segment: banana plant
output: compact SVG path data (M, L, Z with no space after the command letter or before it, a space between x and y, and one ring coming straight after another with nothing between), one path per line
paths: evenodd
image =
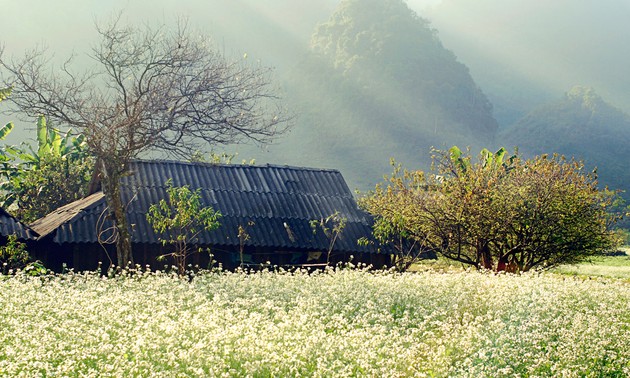
M12 88L7 88L1 89L0 87L0 102L8 98L12 91Z
M0 140L4 140L9 133L10 133L14 126L13 123L10 122L4 126L0 129ZM11 93L11 88L7 88L5 89L0 89L0 102L1 102L7 98Z
M84 135L72 136L72 130L63 133L53 128L48 127L45 116L39 116L37 124L37 149L33 148L29 143L22 143L21 146L11 146L5 145L0 151L0 155L10 158L18 159L28 166L37 166L44 156L51 155L70 160L83 157L87 155L87 144ZM0 141L4 140L10 134L14 127L11 122L0 129Z
M0 140L4 140L13 129L14 125L10 122L1 128L0 129Z
M59 158L64 164L58 168L62 170L68 170L68 165L88 159L90 155L84 135L72 136L72 130L63 133L56 129L49 127L44 116L39 116L37 123L37 146L33 147L30 143L23 142L19 145L5 145L0 148L0 206L6 208L17 202L18 193L23 186L22 181L27 172L40 170L44 160L51 157ZM0 141L4 141L14 128L14 124L10 123L0 129ZM5 92L1 92L3 97Z
M456 146L454 146L449 149L450 158L458 172L452 172L457 174L461 173L465 174L471 167L470 158L464 155L462 151Z
M494 153L485 148L480 151L480 162L483 168L497 168L502 167L506 172L510 170L517 158L516 154L507 157L507 150L502 147ZM453 146L449 150L450 159L457 170L456 174L465 174L471 167L470 156L466 156L457 146Z

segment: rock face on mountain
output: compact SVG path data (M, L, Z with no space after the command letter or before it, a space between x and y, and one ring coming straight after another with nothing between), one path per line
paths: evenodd
M290 77L287 85L292 107L299 116L297 124L291 134L270 148L272 155L280 155L293 164L328 166L340 168L352 186L363 189L370 188L390 171L389 161L392 157L411 166L428 168L430 161L430 147L447 148L454 144L476 148L488 145L493 139L498 126L492 115L492 108L488 100L472 79L466 66L458 62L454 54L443 47L434 30L401 0L344 0L327 22L320 24L312 37L310 52Z
M502 130L498 138L506 147L518 145L519 151L527 156L556 153L584 160L588 167L597 167L601 183L613 188L624 188L630 180L630 173L623 158L630 144L630 116L605 102L592 88L574 87L560 100L538 107L508 129Z

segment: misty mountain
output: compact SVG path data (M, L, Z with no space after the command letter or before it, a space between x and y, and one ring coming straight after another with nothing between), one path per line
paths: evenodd
M630 113L630 77L627 73L627 65L630 60L630 4L627 0L585 1L564 0L546 1L462 0L443 0L440 4L428 10L425 15L440 32L440 36L446 47L452 50L471 69L472 75L493 103L496 117L502 127L510 125L526 114L534 107L560 97L564 91L577 83L594 88L611 103Z
M344 0L330 18L318 26L311 39L310 51L287 77L287 88L290 105L300 117L291 134L279 140L277 145L269 148L270 158L279 157L292 164L340 168L351 186L368 189L381 180L383 174L390 172L389 161L391 157L410 166L429 168L431 147L446 148L454 144L478 148L493 140L497 126L490 103L471 77L466 66L459 62L453 53L444 48L433 29L401 0Z
M122 9L122 22L138 25L164 22L172 26L177 16L188 18L193 31L208 35L219 51L255 65L274 66L280 94L297 117L294 129L264 150L248 146L208 146L208 150L240 153L236 160L256 158L257 162L340 169L352 188L370 189L390 169L388 162L391 156L413 168L427 168L430 157L429 147L471 146L472 151L495 146L496 119L505 130L500 137L512 138L504 146L522 145L523 152L549 142L547 153L561 147L564 154L583 157L598 167L603 177L609 169L622 172L613 156L621 147L599 152L607 137L612 147L624 144L628 127L619 112L603 110L609 103L630 113L630 75L625 71L630 57L630 6L627 0L587 1L513 2L498 0L346 0L245 0L231 1L113 0L106 2L66 0L63 7L45 1L32 7L16 1L3 3L4 25L1 41L7 55L18 55L40 43L50 46L51 58L62 61L73 52L86 68L93 62L87 55L98 38L93 22L104 21ZM576 82L595 88L604 99L592 119L586 117L582 106L572 109L562 94ZM591 136L589 142L564 145L575 138L585 140L583 128L587 121L605 131ZM30 138L34 120L18 125L11 137ZM528 142L531 133L555 130L553 135ZM2 115L0 122L19 121Z
M589 168L597 167L601 183L616 189L625 188L630 180L630 172L627 168L625 156L630 142L630 116L603 100L592 88L574 87L560 99L536 108L512 126L501 131L498 139L507 147L519 146L519 151L526 156L557 153L583 160Z

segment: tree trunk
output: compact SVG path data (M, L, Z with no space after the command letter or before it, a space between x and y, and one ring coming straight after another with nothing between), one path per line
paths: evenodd
M503 255L499 257L496 270L497 272L506 271L508 266L507 261L507 259L505 255Z
M112 220L116 228L117 235L116 239L117 261L118 266L122 269L129 265L133 266L134 262L132 251L131 236L130 228L127 220L126 207L122 200L120 188L120 183L124 169L120 169L120 166L115 165L111 166L103 159L101 159L101 179L106 201L110 209L110 214L113 218Z
M478 263L481 267L485 269L492 270L493 268L493 260L491 254L489 245L486 240L478 240L477 243L477 247Z
M116 245L118 264L120 268L126 268L128 265L133 266L134 262L132 252L131 237L130 228L127 219L125 206L120 197L119 188L116 188L118 193L112 198L113 200L112 204L113 206L114 221L116 225L118 236L116 240Z

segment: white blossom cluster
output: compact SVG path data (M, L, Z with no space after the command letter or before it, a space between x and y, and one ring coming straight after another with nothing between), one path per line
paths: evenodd
M280 377L291 376L328 377L397 377L401 376L472 377L573 377L630 376L630 283L619 280L589 280L546 274L511 275L468 272L401 274L344 269L308 274L301 272L203 273L187 281L168 274L147 272L124 277L104 278L94 274L73 274L32 278L22 275L0 278L0 377L116 377L129 376L174 377Z

